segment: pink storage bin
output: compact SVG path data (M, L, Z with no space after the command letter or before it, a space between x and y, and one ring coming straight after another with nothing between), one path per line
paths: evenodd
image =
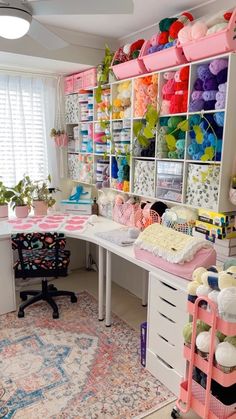
M113 59L111 67L115 75L118 80L136 76L141 75L147 73L147 70L143 62L139 57L136 59L131 60L126 62L115 65L113 65L113 61L114 62L116 58L116 53L113 58Z
M87 89L93 87L95 87L97 84L97 72L96 68L92 68L83 72L83 89Z
M183 48L179 44L175 46L159 51L155 52L151 54L147 54L149 47L151 46L150 41L145 41L141 50L140 54L140 58L143 62L147 70L151 72L178 65L186 63L187 61L183 52Z
M74 76L68 76L64 78L64 93L66 94L70 94L74 92Z
M126 202L125 202L121 204L115 204L113 208L113 220L121 224L123 224L129 227L135 227L135 215L137 211L138 211L140 207L139 204L133 204Z
M75 93L79 93L80 90L83 89L83 73L78 73L73 76L74 87L74 91Z
M185 57L189 62L221 54L232 51L236 51L236 9L235 9L230 19L227 27L223 30L214 34L209 35L202 38L198 40L188 42L182 45Z

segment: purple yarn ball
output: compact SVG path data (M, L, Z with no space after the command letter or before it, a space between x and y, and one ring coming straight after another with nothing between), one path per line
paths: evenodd
M206 110L210 110L215 109L216 100L208 100L210 101L206 101L205 100L203 109Z
M222 84L226 82L227 82L228 72L228 68L225 68L223 69L218 73L216 77L217 79L218 84Z
M198 66L197 71L198 77L203 81L204 81L212 75L209 69L209 65L208 64L205 64Z
M203 92L199 90L198 92L198 90L194 90L191 95L192 100L195 100L202 99L203 96Z
M216 100L216 97L217 93L220 93L216 90L210 90L203 92L202 98L206 101L215 100Z
M218 83L216 77L215 77L211 75L211 77L210 77L203 82L203 90L218 90Z
M202 99L197 99L199 100L195 100L191 102L190 103L189 108L190 112L194 112L201 111L203 109L204 105L204 100Z
M194 83L193 88L195 90L203 91L204 90L203 85L203 81L199 78L197 78Z

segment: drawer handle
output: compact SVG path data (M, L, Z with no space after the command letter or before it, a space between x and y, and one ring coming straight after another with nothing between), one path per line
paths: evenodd
M174 368L170 365L160 357L156 354L155 354L157 358L163 365L169 369L173 369Z
M173 291L177 291L177 289L166 283L162 281L160 281L162 285L163 285L173 290Z
M173 304L167 300L162 297L159 296L160 299L164 302L172 306L172 307L176 307L177 306Z
M159 337L160 338L170 345L170 346L175 347L175 345L173 344L165 338L159 334L157 334Z
M162 313L158 312L160 315L169 321L174 324L176 324L176 322L168 317Z

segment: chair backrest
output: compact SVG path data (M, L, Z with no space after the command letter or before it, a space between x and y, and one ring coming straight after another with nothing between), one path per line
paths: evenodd
M12 247L14 250L19 249L23 250L42 249L64 249L66 244L66 240L63 233L49 232L42 233L40 232L36 232L32 233L16 233L11 236L12 243Z

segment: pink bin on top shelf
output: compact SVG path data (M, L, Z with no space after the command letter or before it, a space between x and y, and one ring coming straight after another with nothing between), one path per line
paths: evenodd
M140 58L140 54L138 58L115 65L113 65L114 62L116 58L117 53L115 53L112 63L111 67L115 75L118 80L124 79L140 75L147 73L147 70L143 62ZM141 55L141 50L140 53Z
M189 62L213 56L218 55L232 51L236 51L236 8L233 12L228 24L225 29L216 33L208 35L200 39L192 41L182 44L182 46L185 56Z
M87 89L92 87L96 87L97 83L97 72L96 68L92 68L83 72L83 89Z
M74 88L74 93L79 93L80 90L83 89L83 73L78 73L73 76Z
M183 50L182 46L180 44L149 54L147 52L151 45L149 41L145 41L141 50L140 54L140 58L143 62L146 68L150 72L160 70L171 67L187 63Z
M72 75L73 76L68 76L64 78L64 93L66 94L70 94L74 92L74 76Z

